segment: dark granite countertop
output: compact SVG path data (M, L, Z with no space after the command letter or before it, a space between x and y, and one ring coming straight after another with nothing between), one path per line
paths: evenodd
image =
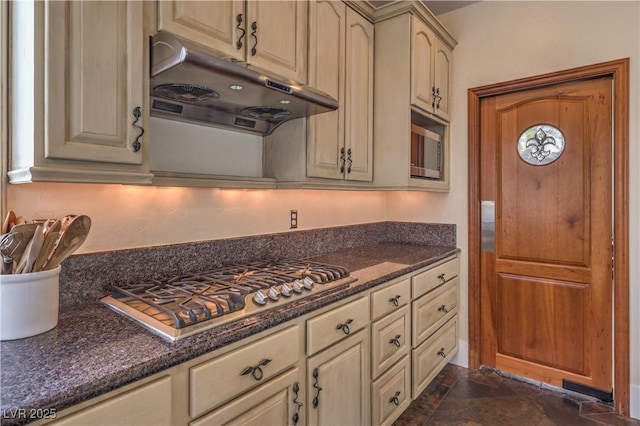
M381 243L315 256L309 259L345 266L358 280L347 288L327 295L319 294L294 303L217 327L172 343L163 339L130 320L112 311L97 301L92 301L73 308L61 309L58 326L51 331L26 339L0 342L1 424L24 424L37 419L28 417L31 409L50 409L61 410L197 357L234 342L405 274L429 265L458 252L455 247L391 243Z

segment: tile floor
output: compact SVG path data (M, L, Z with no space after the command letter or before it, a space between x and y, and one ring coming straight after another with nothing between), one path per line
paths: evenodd
M436 426L467 425L471 426L484 425L531 426L628 425L640 425L639 421L621 416L615 413L612 407L599 403L588 397L573 393L563 393L502 376L490 369L470 370L449 363L429 386L409 407L393 425L398 426L432 425Z

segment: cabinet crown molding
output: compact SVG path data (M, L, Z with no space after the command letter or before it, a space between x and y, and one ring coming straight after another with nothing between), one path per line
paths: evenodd
M359 0L346 2L353 8L370 19L374 24L403 14L408 12L418 17L428 25L431 29L437 33L448 47L453 50L457 44L456 40L453 36L424 3L423 1L404 1L406 0L392 1Z

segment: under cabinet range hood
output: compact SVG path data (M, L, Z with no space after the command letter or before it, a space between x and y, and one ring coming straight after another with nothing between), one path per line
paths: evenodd
M167 32L160 32L151 37L151 77L150 81L151 115L175 120L196 122L234 130L263 135L268 135L279 125L288 120L331 111L338 108L338 102L330 96L306 86L291 83L271 77L241 65L212 55Z

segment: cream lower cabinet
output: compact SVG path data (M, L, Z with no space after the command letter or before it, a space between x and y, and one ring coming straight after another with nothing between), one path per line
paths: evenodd
M157 2L158 12L158 30L168 31L182 38L205 47L230 60L246 63L250 67L259 69L299 83L306 83L307 61L307 1L237 1L201 1L163 0Z
M129 386L67 410L52 424L61 425L159 425L168 424L197 426L214 425L314 425L391 425L427 386L458 350L458 257L450 257L431 266L404 276L276 327L165 371L145 380L141 386Z
M303 397L301 393L301 379L299 369L295 368L284 373L254 390L240 397L195 421L189 422L190 426L218 426L231 424L236 425L253 425L257 426L274 425L291 425L304 424Z
M459 258L454 258L446 261L428 270L413 276L411 280L412 290L412 349L411 353L412 363L412 398L416 399L432 380L455 354L458 349L458 318Z
M361 425L365 426L370 424L369 385L370 387L368 327L323 351L309 358L307 364L307 425Z
M388 425L393 423L408 406L411 401L411 362L409 354L411 346L410 278L402 278L397 282L379 290L374 291L371 296L372 317L377 319L371 324L372 346L372 377L371 390L372 412L372 425Z
M8 177L12 184L37 181L119 183L152 183L147 161L145 128L148 116L145 105L148 81L144 58L148 54L143 38L143 1L116 2L26 1L13 3L12 18L11 86L13 91L10 98L12 142Z
M128 391L74 414L65 417L49 424L57 426L112 426L119 425L126 426L147 425L151 426L172 425L172 385L170 376L166 376Z

